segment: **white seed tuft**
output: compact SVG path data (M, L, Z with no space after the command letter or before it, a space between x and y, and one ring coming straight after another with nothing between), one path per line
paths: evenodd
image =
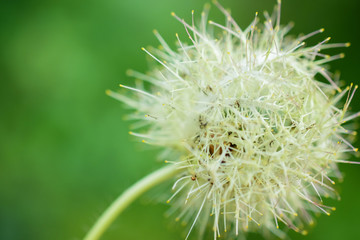
M130 70L128 74L152 85L138 83L135 87L121 86L131 91L132 96L106 91L112 96L137 110L131 117L139 121L137 133L129 132L146 143L164 147L166 160L170 164L176 164L182 171L173 185L174 194L168 200L180 212L175 221L190 222L188 235L196 224L211 225L215 237L232 232L237 235L247 231L271 232L280 237L284 237L282 225L306 235L303 223L312 225L314 221L311 213L324 213L329 215L334 208L323 204L323 197L338 197L332 185L342 177L337 167L337 163L355 163L346 160L348 152L358 151L346 138L357 133L345 129L342 124L357 117L360 113L348 114L347 110L357 87L350 86L342 90L336 77L323 67L324 63L344 57L342 53L331 57L318 52L326 48L348 47L349 43L329 44L330 37L314 46L306 46L304 41L316 34L324 32L323 28L297 38L286 36L293 25L280 26L280 3L273 16L265 15L266 21L261 24L257 12L253 21L246 29L241 29L229 14L218 2L213 3L225 14L227 21L224 25L208 20L208 7L204 10L198 27L187 23L174 13L171 14L183 24L191 44L187 44L176 34L178 49L173 51L155 29L154 33L163 47L159 49L141 49L160 64L147 75ZM339 108L339 102L345 98L345 105ZM221 30L219 34L213 33L215 28Z

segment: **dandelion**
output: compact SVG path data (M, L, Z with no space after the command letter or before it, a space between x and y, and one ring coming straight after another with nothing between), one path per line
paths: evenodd
M262 22L257 14L247 29L241 29L232 17L217 1L213 2L227 18L224 25L208 20L209 5L206 5L199 24L194 24L194 10L191 24L186 22L174 13L171 14L185 27L187 41L176 33L177 49L173 51L157 31L153 32L162 45L160 49L141 49L158 64L148 75L130 70L129 75L140 80L135 87L119 85L131 93L124 92L118 93L110 91L106 93L136 110L131 119L138 120L132 135L139 137L144 143L163 147L168 166L144 178L127 191L105 212L86 239L97 239L118 214L134 199L146 190L163 181L174 178L173 193L167 201L172 207L176 219L189 223L186 239L197 225L201 233L210 225L215 240L221 236L241 235L249 231L258 232L266 235L270 233L284 238L287 227L306 235L306 226L314 223L313 213L329 214L336 209L323 203L325 197L339 198L333 186L342 177L337 163L359 163L346 160L350 152L358 152L349 142L357 132L346 129L344 124L360 115L348 113L349 105L358 87L352 84L344 89L339 88L339 75L330 73L324 64L344 57L343 53L332 56L322 53L325 49L351 46L349 43L330 43L330 37L313 46L307 46L305 40L325 30L321 29L298 37L287 36L293 25L280 25L280 0L272 15L264 14L266 20Z

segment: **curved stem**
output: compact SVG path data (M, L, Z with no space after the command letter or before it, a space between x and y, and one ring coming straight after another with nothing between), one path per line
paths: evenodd
M178 170L175 165L171 165L162 168L154 172L140 180L128 189L116 199L100 217L84 238L84 240L98 240L106 230L112 223L121 212L137 198L142 194L153 187L171 177L175 174Z

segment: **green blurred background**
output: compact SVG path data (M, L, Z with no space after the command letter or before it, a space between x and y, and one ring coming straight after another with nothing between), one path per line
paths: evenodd
M168 42L175 42L175 31L185 36L183 27L169 15L172 10L189 21L192 8L199 14L206 0L68 0L58 1L32 0L0 0L0 7L0 165L0 240L28 239L33 240L81 239L102 211L125 189L138 179L161 166L155 157L157 151L139 144L137 140L128 136L129 122L123 120L124 115L129 112L119 103L105 95L105 89L117 89L118 84L133 81L124 75L128 68L146 72L147 63L140 47L158 44L151 31L156 27ZM292 34L307 33L325 26L326 31L321 37L315 38L314 43L330 35L333 42L352 42L352 47L344 50L348 57L332 64L332 70L341 69L344 81L359 83L359 72L360 43L359 38L360 0L283 0L282 22L295 21L295 27ZM346 181L338 186L343 200L335 203L337 210L331 217L321 216L317 224L306 238L293 232L289 235L294 239L355 239L359 234L360 166L341 165ZM165 218L163 214L168 207L164 204L142 204L147 201L146 196L127 209L105 235L103 239L184 239L185 229L173 226L173 218ZM275 0L223 0L223 5L232 9L233 14L244 28L253 18L255 11L272 10ZM224 19L217 9L213 8L211 18L220 22ZM353 111L359 111L359 93L353 103ZM255 235L249 239L262 239Z

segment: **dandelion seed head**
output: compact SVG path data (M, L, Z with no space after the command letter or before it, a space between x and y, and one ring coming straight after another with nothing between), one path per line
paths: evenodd
M357 134L353 131L347 130L341 125L360 115L348 113L349 104L358 86L350 86L341 90L338 77L328 71L324 64L344 57L343 53L331 56L320 53L327 48L350 47L349 43L329 43L330 37L313 46L307 46L305 41L312 36L325 32L323 28L299 37L287 36L293 25L280 25L280 0L273 15L264 14L266 21L261 21L257 14L247 29L241 29L230 15L217 1L213 2L226 15L226 21L224 25L208 20L208 5L202 13L199 24L187 23L175 14L170 14L184 25L186 34L182 36L176 32L177 49L173 50L155 29L154 33L162 48L140 48L159 64L146 75L129 69L128 75L141 80L135 87L120 85L133 95L107 91L108 94L137 110L130 118L138 120L130 134L138 137L143 143L164 147L166 163L177 165L181 171L173 186L174 194L166 201L179 211L175 221L188 222L190 233L195 225L210 225L213 230L215 239L224 233L241 234L248 231L269 232L284 238L283 228L290 228L299 233L307 234L306 226L314 224L313 213L329 214L336 208L324 205L323 199L328 197L339 198L333 187L336 179L342 179L337 163L358 163L346 161L349 152L357 151L346 138Z

